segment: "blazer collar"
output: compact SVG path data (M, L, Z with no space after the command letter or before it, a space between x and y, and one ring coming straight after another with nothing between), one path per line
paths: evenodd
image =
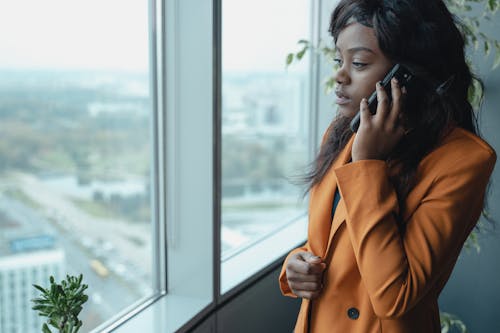
M337 186L337 182L334 170L339 167L348 163L351 158L351 151L355 135L353 135L325 175L320 183L313 187L310 192L309 211L309 223L308 234L309 244L313 253L320 256L325 257L330 240L330 232L334 232L331 217L331 213L334 196ZM339 227L337 225L335 229Z

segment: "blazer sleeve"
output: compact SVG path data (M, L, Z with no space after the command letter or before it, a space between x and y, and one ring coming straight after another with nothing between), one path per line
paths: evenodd
M493 150L481 149L481 153L462 154L459 159L441 159L432 173L432 184L407 222L403 237L398 229L396 219L399 207L395 191L389 180L387 166L384 161L372 160L357 161L343 166L335 170L338 182L338 186L347 210L346 224L360 274L367 290L375 312L379 318L395 318L403 315L409 310L435 285L437 280L452 268L468 235L476 223L482 210L485 190L496 160L496 156Z

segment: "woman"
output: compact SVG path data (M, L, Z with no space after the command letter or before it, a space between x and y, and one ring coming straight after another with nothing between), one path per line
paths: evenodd
M476 134L475 116L466 95L472 83L472 76L464 58L464 40L445 4L439 0L341 0L331 17L330 30L335 42L339 68L336 74L338 114L327 131L312 170L307 176L310 193L308 241L303 247L293 250L286 259L280 277L280 288L285 295L303 298L294 332L322 333L408 332L425 333L440 332L438 297L450 275L464 242L475 225L483 208L485 189L496 160L495 151ZM396 63L404 65L416 75L411 84L402 89L396 80L391 81L392 103L378 83ZM365 100L376 87L378 102L376 113L372 116ZM359 109L361 113L361 123L355 135L349 130L349 122Z

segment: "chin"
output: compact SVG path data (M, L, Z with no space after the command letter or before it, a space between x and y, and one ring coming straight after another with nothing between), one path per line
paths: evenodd
M355 116L359 110L351 108L347 106L345 106L339 105L337 111L339 113L343 116L347 118L351 118Z

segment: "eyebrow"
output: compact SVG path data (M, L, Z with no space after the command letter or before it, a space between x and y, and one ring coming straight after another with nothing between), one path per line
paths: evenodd
M376 53L371 49L366 47L360 46L358 47L353 47L348 49L347 52L354 53L361 51L364 51L374 54ZM339 51L341 51L340 48L339 49L336 45L335 49Z

